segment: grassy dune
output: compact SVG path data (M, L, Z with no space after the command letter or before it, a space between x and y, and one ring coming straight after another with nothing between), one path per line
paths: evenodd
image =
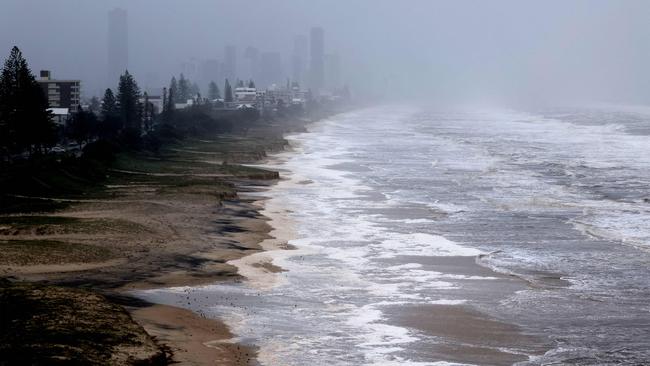
M0 279L0 360L1 365L124 365L131 364L162 365L167 364L167 356L163 349L152 340L142 327L135 323L123 308L110 302L101 295L83 290L24 283L13 283Z

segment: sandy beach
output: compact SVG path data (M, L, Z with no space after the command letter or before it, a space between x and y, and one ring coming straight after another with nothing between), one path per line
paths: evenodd
M168 163L156 162L151 167L142 162L138 170L119 171L117 180L106 185L108 193L98 199L66 199L69 207L57 213L1 217L0 236L4 250L0 257L0 273L10 279L86 289L97 291L128 310L131 316L171 357L169 361L199 365L249 365L255 357L255 349L231 342L232 335L223 323L179 308L150 304L132 298L129 294L135 290L164 287L187 286L226 281L240 281L242 277L237 267L229 262L260 252L270 238L268 219L260 214L259 198L245 193L262 191L278 177L275 172L230 164L256 162L268 152L282 147L281 138L252 137L255 143L231 138L234 152L222 153L224 141L202 141L175 153ZM254 260L247 262L260 273L271 273L279 270L265 260L253 256Z
M173 361L185 365L250 365L254 360L256 352L254 348L238 344L231 341L233 336L227 327L220 321L200 316L193 312L175 307L162 305L155 305L139 308L130 308L131 314L136 321L143 326L145 330L159 342L167 346L173 355Z

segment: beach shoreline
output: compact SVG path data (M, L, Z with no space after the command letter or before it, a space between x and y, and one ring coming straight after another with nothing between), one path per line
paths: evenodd
M72 261L49 262L41 256L32 256L35 263L21 263L17 259L22 252L10 253L1 258L0 274L14 283L31 282L39 284L89 289L100 293L110 301L126 308L133 319L149 333L172 357L168 361L186 364L224 364L241 365L254 364L255 348L231 342L232 335L223 321L207 318L180 308L147 303L132 296L134 291L163 287L188 286L243 279L237 268L228 262L262 251L261 243L270 239L268 219L261 214L260 197L254 196L274 183L278 176L275 172L231 164L259 163L268 153L284 147L283 132L300 128L306 122L297 120L257 133L255 146L249 147L247 142L233 142L243 160L232 154L217 157L212 150L205 152L193 145L178 161L190 158L201 162L200 168L211 167L209 159L218 160L217 169L234 171L217 178L216 196L213 187L197 178L189 178L190 183L168 184L164 177L161 184L132 182L110 186L118 193L106 199L72 199L68 208L52 214L35 214L3 217L4 223L0 223L0 239L7 248L17 247L16 251L24 251L26 245L51 243L56 250L65 250ZM100 248L104 257L88 259L83 252ZM259 270L274 272L273 267L258 265ZM190 176L196 172L182 172ZM211 144L200 143L203 148Z
M301 314L313 314L305 321L310 322L322 316L326 319L344 315L332 314L329 310L345 313L344 309L356 308L367 313L368 320L360 319L359 327L370 329L398 329L406 335L402 341L408 342L408 352L396 352L384 360L423 362L441 361L474 364L499 365L532 362L553 347L546 338L508 319L497 316L485 306L498 307L498 303L518 292L531 289L532 285L520 277L494 271L480 260L488 254L473 249L458 247L458 254L445 254L444 247L441 254L387 256L382 266L398 268L404 266L405 273L415 267L414 273L430 273L432 277L444 279L450 290L449 296L435 300L436 291L429 295L435 297L427 303L405 300L405 303L386 297L376 303L364 303L365 299L358 299L361 304L344 300L350 287L317 308L310 308L309 300L301 306L300 300L292 298L300 291L300 277L320 276L318 268L304 268L305 272L293 273L294 266L285 259L305 255L305 263L324 263L326 269L334 268L330 262L307 257L327 256L327 248L308 244L328 240L320 237L303 237L313 221L302 221L300 213L310 208L286 202L287 197L296 189L307 197L314 197L318 192L306 193L310 188L320 184L298 170L305 159L299 159L300 163L287 166L280 160L267 165L283 172L284 179L267 194L273 197L263 201L264 208L261 212L268 218L270 226L290 229L269 232L275 239L265 241L264 251L232 262L246 278L246 283L229 288L204 286L188 289L192 296L218 298L217 293L225 291L231 302L231 310L258 319L233 320L229 323L239 339L259 347L258 359L265 364L308 362L314 361L309 355L297 356L293 337L299 337L303 332L297 328L294 335L286 334ZM382 213L396 220L410 220L412 215L433 214L428 210L413 210L394 208L394 212ZM169 292L155 292L151 297L172 304L180 297L177 289ZM266 304L294 309L277 315L285 322L275 323ZM356 166L339 164L334 166L324 165L325 169L337 169L354 176ZM308 334L294 340L300 344L317 341L318 335ZM255 331L260 327L278 325L283 331L277 334L272 331ZM230 310L226 305L210 313L214 316L226 315ZM374 357L382 352L377 350L378 354L354 360L360 362L380 362ZM210 299L187 307L195 310L209 305ZM335 250L356 252L354 242ZM270 263L276 271L267 271L258 267L258 263ZM392 337L380 332L368 336L372 340ZM336 327L338 336L347 339L353 336ZM257 300L258 292L270 295L268 300ZM321 329L323 338L330 338L331 330ZM331 228L333 236L345 228ZM295 263L298 270L306 265ZM350 324L357 324L355 319L349 319ZM306 282L308 288L317 284ZM297 171L286 171L293 166ZM286 251L287 242L292 250ZM303 238L308 245L302 247ZM469 300L453 300L464 297ZM338 347L334 353L343 351ZM292 245L293 238L299 240ZM287 356L292 359L282 361Z
M262 293L286 283L285 269L278 265L284 258L302 254L301 248L288 243L298 237L292 215L293 208L272 196L276 184L309 185L297 178L300 172L287 171L282 165L288 154L293 154L291 143L286 143L281 151L277 149L263 159L246 162L246 166L270 172L282 171L281 175L269 175L272 179L256 179L248 177L230 177L232 193L216 200L204 190L179 190L165 193L140 185L132 189L132 195L104 201L92 200L76 203L59 216L89 219L124 220L136 224L136 232L130 229L125 232L105 235L103 239L120 246L120 250L130 254L126 258L110 259L102 263L49 265L13 267L9 273L18 279L75 287L79 286L97 290L129 311L130 316L169 354L169 361L190 364L254 365L261 358L274 359L275 355L259 354L260 348L253 342L243 339L228 326L228 319L206 315L190 306L195 301L191 287L213 284L241 283ZM449 343L419 352L431 358L457 362L487 362L498 366L527 360L526 352L543 353L542 340L528 335L518 326L496 319L466 304L441 304L396 307L381 309L385 316L382 322L446 339ZM499 277L489 285L494 294L506 294L526 287L523 282L481 266L471 257L427 257L409 259L448 275ZM166 305L141 300L137 292L164 288L187 288L186 304ZM46 231L51 238L64 241L72 238L79 243L96 240L96 233L59 233ZM17 233L24 239L43 238L33 229L30 233ZM195 154L205 158L205 152L196 150ZM146 246L139 238L140 234L146 238ZM476 336L475 329L483 329Z

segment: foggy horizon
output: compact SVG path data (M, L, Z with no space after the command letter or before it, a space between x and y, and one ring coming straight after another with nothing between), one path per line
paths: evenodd
M223 61L224 46L237 46L238 65L242 63L244 50L251 45L263 52L279 52L284 76L291 77L291 59L294 36L308 36L311 27L322 27L325 32L325 54L337 53L341 60L341 83L347 84L359 95L379 95L391 100L410 99L429 99L482 102L499 104L572 101L583 102L646 103L650 98L650 31L644 15L650 11L650 3L639 1L555 1L540 3L509 1L410 1L406 4L384 1L359 1L337 5L324 1L255 1L244 7L230 3L199 0L181 3L169 1L110 1L94 2L67 0L54 2L4 0L0 16L0 50L4 60L14 44L23 51L34 73L42 69L51 70L55 78L76 78L82 80L83 97L100 96L104 88L116 86L107 83L107 13L114 8L122 8L128 11L129 71L135 75L141 87L160 88L167 85L171 76L182 73L182 63L212 59Z

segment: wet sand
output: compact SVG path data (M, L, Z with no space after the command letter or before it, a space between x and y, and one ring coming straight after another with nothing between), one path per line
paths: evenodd
M288 242L296 237L293 228L294 224L287 214L290 210L284 204L275 202L275 200L263 200L261 196L256 198L260 200L260 214L267 218L269 227L268 236L265 240L260 241L259 245L264 251L252 254L230 262L229 263L236 267L238 273L244 277L246 282L252 287L260 289L268 289L279 285L283 283L283 278L279 275L285 270L280 267L273 264L273 259L280 255L285 251L295 249ZM277 163L276 159L271 162Z
M439 337L440 343L427 345L425 349L417 350L424 356L428 355L430 360L441 360L457 362L466 362L483 365L510 365L516 362L529 360L526 354L542 354L545 350L543 340L523 333L519 327L489 317L467 306L461 305L414 305L401 307L387 312L394 314L390 319L401 325L423 332L428 335Z
M130 308L132 316L148 333L167 346L172 353L175 362L185 365L228 365L241 366L253 363L256 352L252 347L241 345L232 341L233 336L225 325L220 321L206 318L187 310L165 305L154 305L149 307L139 308Z
M494 318L476 307L465 304L430 304L428 305L413 305L393 306L385 309L388 321L435 338L434 342L422 342L412 347L418 357L428 361L437 360L484 365L511 365L518 362L529 360L529 356L541 355L551 347L548 339L528 334L519 326ZM498 302L517 291L525 289L530 286L527 282L517 277L501 274L477 264L477 257L418 257L406 256L399 258L399 262L419 263L428 268L445 274L488 277L493 279L481 281L458 280L463 282L462 290L457 291L457 296L485 306L498 306Z

